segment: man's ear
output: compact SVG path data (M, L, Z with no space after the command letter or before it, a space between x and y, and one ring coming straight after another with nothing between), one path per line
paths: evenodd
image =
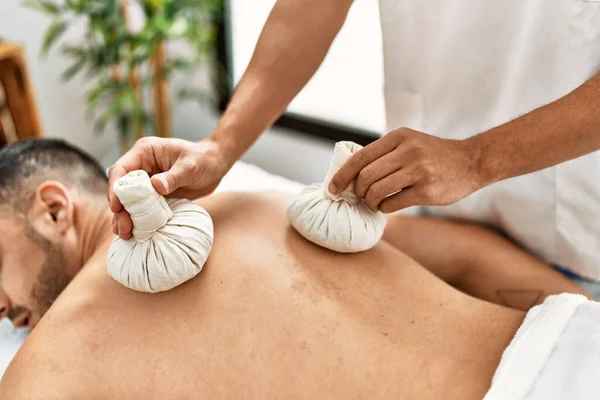
M63 235L74 225L74 207L71 195L68 189L61 183L57 181L44 181L36 190L29 213L29 219L38 232L48 238L54 237L56 235Z

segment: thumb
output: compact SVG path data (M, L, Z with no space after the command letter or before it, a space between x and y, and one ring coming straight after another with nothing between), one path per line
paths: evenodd
M172 193L179 188L186 184L185 180L186 174L182 167L176 163L170 170L162 173L156 174L151 177L151 181L156 191L162 195L166 196Z

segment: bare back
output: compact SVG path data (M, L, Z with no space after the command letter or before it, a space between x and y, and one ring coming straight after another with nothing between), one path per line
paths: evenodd
M157 294L141 294L122 287L107 276L105 249L74 279L32 334L6 374L0 399L192 399L199 398L222 399L300 399L481 398L487 389L501 355L523 319L522 313L473 299L447 285L385 242L364 253L349 255L331 253L304 240L290 228L285 217L285 198L280 195L225 194L213 196L200 202L214 218L215 242L209 261L199 276L173 291Z

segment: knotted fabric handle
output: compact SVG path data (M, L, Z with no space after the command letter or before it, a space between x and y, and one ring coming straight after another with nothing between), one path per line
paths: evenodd
M126 210L130 214L133 224L133 238L138 242L143 242L151 238L156 231L164 226L172 218L173 214L164 197L157 192L152 185L149 175L143 169L131 172L115 181L113 188L114 192Z
M330 181L345 162L356 152L363 148L362 146L350 141L343 141L335 144L332 160L324 183L324 191L326 196L333 201L346 201L352 204L357 204L360 200L355 193L355 182L353 181L344 191L337 195L331 193L328 188Z

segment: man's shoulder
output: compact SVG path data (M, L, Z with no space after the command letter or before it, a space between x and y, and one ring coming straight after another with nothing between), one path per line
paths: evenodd
M53 359L52 352L44 351L44 346L36 340L35 334L31 336L14 358L0 381L0 400L42 400L75 399L69 393L69 388L64 387L65 381L62 377L61 360Z

